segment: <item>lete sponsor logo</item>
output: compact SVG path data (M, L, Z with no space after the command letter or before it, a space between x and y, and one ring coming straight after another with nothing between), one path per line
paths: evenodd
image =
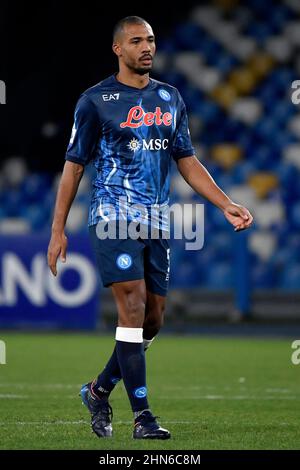
M129 110L126 121L122 122L120 125L121 128L127 128L125 127L134 128L138 128L144 125L149 126L156 125L161 126L159 125L171 126L173 117L171 113L169 112L162 113L161 108L156 106L155 112L145 112L141 106L134 106Z

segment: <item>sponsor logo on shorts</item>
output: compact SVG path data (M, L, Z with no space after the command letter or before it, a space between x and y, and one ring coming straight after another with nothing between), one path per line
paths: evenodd
M132 263L132 258L129 254L125 253L124 253L120 255L119 255L116 262L117 266L121 269L125 270L131 267Z

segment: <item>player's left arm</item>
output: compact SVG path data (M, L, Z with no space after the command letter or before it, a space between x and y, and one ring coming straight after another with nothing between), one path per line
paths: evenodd
M252 223L253 218L248 209L240 205L233 202L218 186L212 177L202 164L199 161L195 155L178 159L177 164L178 170L189 185L199 194L203 196L223 211L225 217L234 226L235 232L249 228Z

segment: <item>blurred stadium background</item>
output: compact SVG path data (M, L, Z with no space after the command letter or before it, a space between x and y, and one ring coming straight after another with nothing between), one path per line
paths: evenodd
M152 25L157 36L157 52L153 77L178 87L187 105L191 132L198 156L219 184L234 200L247 206L255 215L255 226L247 233L235 234L218 209L205 203L205 244L201 251L185 251L182 242L172 240L171 283L166 325L182 331L200 325L199 331L214 332L213 328L248 320L257 333L271 331L295 333L300 331L300 108L291 102L292 82L300 76L300 3L296 0L277 2L270 0L219 0L208 2L186 2L171 9L166 3L151 7L122 6L112 12L108 5L87 1L81 6L68 7L55 0L34 7L21 3L2 1L0 23L1 54L0 79L6 82L7 103L0 106L0 328L44 328L107 329L115 323L116 313L109 290L98 288L86 229L92 168L86 170L68 220L69 260L58 280L51 279L47 270L45 254L49 237L56 191L72 126L74 106L81 92L115 71L117 65L111 50L111 30L118 19L129 14L144 16ZM203 202L182 179L173 165L171 202Z
M0 7L0 80L6 83L6 104L0 108L0 449L128 449L295 449L299 449L299 351L291 349L292 341L300 337L300 106L291 102L292 82L300 77L300 2L296 0L220 0L205 2L184 1L173 6L171 2L129 3L116 6L88 0L71 4L55 0L39 3L3 0ZM73 122L74 106L81 92L115 71L117 63L111 51L111 33L116 20L131 14L143 16L151 23L157 36L158 49L153 76L178 87L187 105L191 131L197 154L218 182L233 198L249 207L255 217L255 225L247 232L235 233L217 209L205 202L205 247L198 251L185 251L183 241L172 240L171 283L165 328L147 355L148 384L153 410L162 416L161 424L169 428L174 437L167 442L133 442L131 414L123 385L119 384L112 396L115 437L108 442L91 435L88 416L78 397L79 386L103 368L114 342L112 330L116 320L116 309L109 290L99 287L86 227L93 168L87 168L67 224L69 242L68 263L61 266L57 280L49 274L46 259L55 195ZM183 181L173 165L171 203L203 202Z

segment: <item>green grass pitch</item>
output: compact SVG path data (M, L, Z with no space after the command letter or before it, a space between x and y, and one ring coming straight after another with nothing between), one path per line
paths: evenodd
M114 345L113 337L82 334L24 334L0 332L0 338L6 342L7 365L0 365L0 449L96 449L101 450L124 449L178 449L300 449L300 367L291 363L291 339L212 338L197 336L161 336L157 338L147 353L149 399L153 412L160 417L158 421L172 432L172 438L168 441L133 441L132 436L132 416L122 383L112 393L111 402L114 412L114 438L101 440L91 433L88 413L78 396L80 385L93 378L104 365Z

